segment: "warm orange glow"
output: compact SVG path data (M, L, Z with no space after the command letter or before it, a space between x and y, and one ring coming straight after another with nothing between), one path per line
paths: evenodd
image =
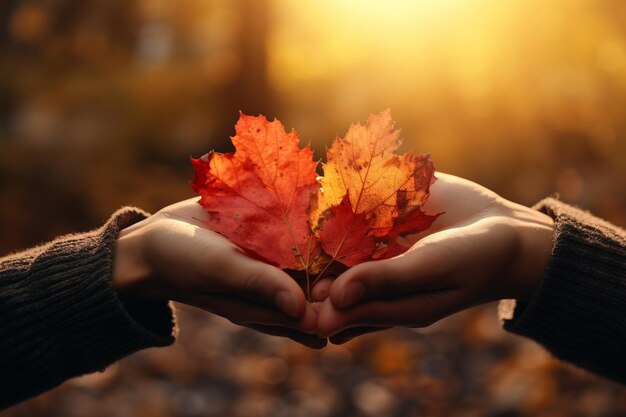
M590 147L605 158L616 161L616 152L626 152L626 144L619 132L623 115L616 110L624 105L626 94L626 7L616 2L610 8L591 2L560 0L545 2L537 0L518 2L454 0L440 1L333 1L303 2L288 0L275 0L276 15L268 49L271 81L293 114L305 136L321 147L348 120L364 118L367 114L390 107L404 132L407 147L430 150L441 168L474 175L479 171L490 177L517 164L530 166L513 170L515 178L502 178L503 182L520 184L515 193L531 201L546 192L561 188L563 182L554 180L561 170L578 164L581 159L563 160L561 168L549 167L551 158L558 158L556 137L566 138L565 145L576 137L587 138ZM577 197L589 202L594 193L583 185Z
M151 212L191 196L189 155L198 157L211 148L227 153L239 111L275 117L299 132L301 143L311 142L320 159L337 134L344 136L350 123L389 108L404 139L402 151L429 152L438 170L469 178L514 201L529 205L558 191L563 199L621 226L626 226L626 6L625 0L174 0L64 1L0 0L0 124L0 256L69 233L97 227L122 205L134 205ZM7 417L140 415L268 416L476 416L625 415L626 392L617 385L559 363L539 345L519 337L509 337L500 329L493 306L474 309L417 332L402 329L356 338L348 344L314 351L283 339L262 336L206 314L179 306L180 340L173 348L147 350L100 375L69 381L65 386L3 412Z

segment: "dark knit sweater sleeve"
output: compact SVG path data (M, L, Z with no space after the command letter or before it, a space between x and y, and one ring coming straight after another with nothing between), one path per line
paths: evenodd
M506 330L531 338L543 345L558 358L622 383L626 383L626 232L581 210L550 198L538 203L535 208L551 216L555 221L555 232L551 258L539 288L528 303L511 300L505 300L500 303L500 315Z
M115 361L142 348L173 344L173 319L172 312L166 301L153 302L120 299L111 286L111 278L115 243L120 230L145 218L146 214L138 209L126 208L116 212L103 227L92 232L62 237L45 245L0 259L0 409L4 408L49 389L72 377L103 369Z

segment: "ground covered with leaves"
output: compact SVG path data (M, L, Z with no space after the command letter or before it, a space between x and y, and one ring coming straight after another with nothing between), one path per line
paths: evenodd
M49 416L70 417L170 417L267 417L410 417L414 416L445 417L543 417L612 417L626 415L626 391L623 387L556 361L534 342L507 334L499 328L494 305L490 305L463 313L422 330L398 329L358 338L343 346L330 346L320 351L308 349L286 339L269 337L231 324L224 320L187 307L177 306L181 331L177 344L173 347L146 350L125 359L101 373L71 380L59 388L6 411L2 416L11 417Z

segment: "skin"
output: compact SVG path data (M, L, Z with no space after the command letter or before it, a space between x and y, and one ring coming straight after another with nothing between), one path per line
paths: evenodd
M313 290L313 298L319 302L314 307L318 313L317 333L321 337L330 337L331 342L339 344L361 334L393 326L424 327L454 313L473 306L502 299L529 300L537 288L550 258L554 229L553 220L540 212L512 202L477 184L448 174L438 173L437 180L431 188L431 195L424 208L425 213L445 212L429 229L406 242L410 247L406 253L391 259L363 263L351 268L333 280L322 280Z
M283 271L248 257L236 246L220 235L205 228L206 212L192 199L169 206L149 218L122 231L117 243L113 279L114 288L125 296L179 301L220 315L237 324L270 334L288 337L309 347L320 348L326 345L326 338L339 345L359 335L393 326L424 327L449 315L475 305L508 298L529 300L537 288L550 258L554 226L551 218L537 211L512 202L477 184L448 174L439 173L423 211L430 213L446 212L428 230L407 240L408 252L391 259L363 263L347 270L333 280L322 280L313 288L312 297L316 302L309 304L297 283Z
M197 197L171 205L142 221L122 230L116 244L112 282L114 289L123 296L178 301L222 316L234 323L273 335L284 336L313 348L320 348L326 345L326 339L316 336L317 312L306 300L302 290L292 278L280 269L248 257L235 245L220 235L207 229L204 225L208 215L197 203Z

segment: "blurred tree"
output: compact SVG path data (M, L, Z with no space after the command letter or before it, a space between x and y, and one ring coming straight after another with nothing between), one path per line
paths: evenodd
M230 82L219 87L216 93L220 104L217 118L228 122L223 124L221 129L217 130L215 136L222 139L228 148L230 144L227 138L233 134L232 122L239 111L252 115L263 114L269 117L276 117L276 109L272 90L269 84L267 68L268 39L272 3L268 0L257 0L253 1L237 0L236 9L239 16L239 31L234 49L240 58L239 70L236 77L232 78Z

